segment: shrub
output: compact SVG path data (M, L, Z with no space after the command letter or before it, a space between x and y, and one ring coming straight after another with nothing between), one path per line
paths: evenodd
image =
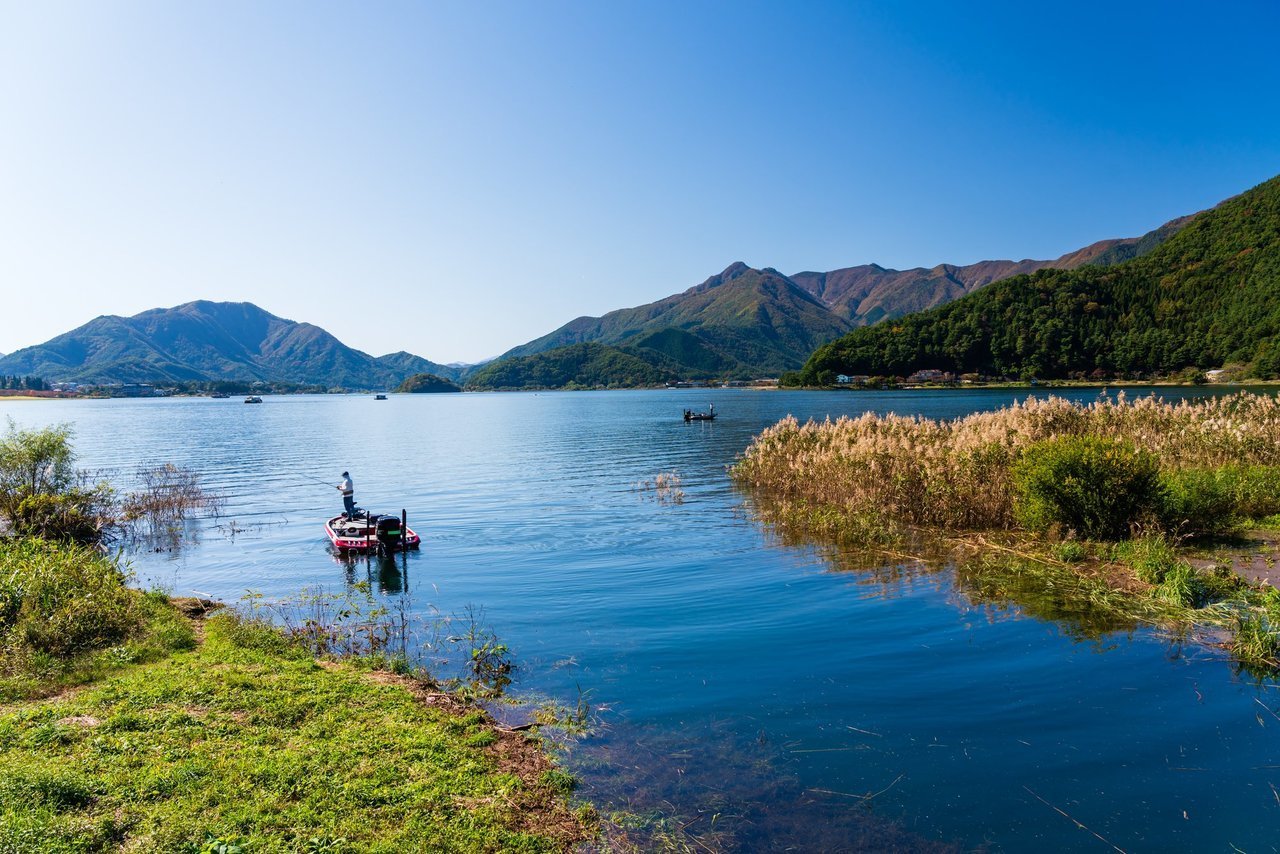
M21 430L10 418L6 434L0 438L0 494L49 494L63 491L71 486L75 480L74 455L71 445L72 429L66 424L41 429Z
M87 548L67 545L57 546L37 539L0 544L0 638L8 654L40 654L61 658L119 643L141 624L141 615L135 595L125 587L125 576L116 563Z
M14 533L20 536L88 543L96 541L99 537L102 520L99 510L103 505L105 496L102 492L75 489L63 494L30 494L21 498L12 510L11 522Z
M1160 490L1158 466L1152 455L1112 439L1078 436L1066 436L1042 441L1028 447L1013 467L1016 515L1023 525L1034 530L1044 530L1056 525L1088 538L1119 539L1127 535L1131 526L1152 514L1158 505Z

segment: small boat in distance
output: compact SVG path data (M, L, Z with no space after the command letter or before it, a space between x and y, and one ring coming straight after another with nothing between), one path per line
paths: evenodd
M712 404L707 412L696 412L688 409L684 409L684 422L699 421L711 421L715 419L714 405Z
M222 392L214 392L208 396L212 399L227 399L231 396L229 394Z
M247 404L261 404L263 401L261 397L257 396L250 396L245 398L244 403Z
M341 553L354 552L376 552L382 554L389 554L400 551L415 550L420 547L420 538L408 525L402 510L402 516L369 513L359 509L352 518L342 514L328 520L325 524L325 531L334 547Z
M379 393L375 395L375 400L388 400L387 395Z

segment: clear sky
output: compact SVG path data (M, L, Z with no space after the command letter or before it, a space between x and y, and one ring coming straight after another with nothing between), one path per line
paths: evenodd
M575 317L645 303L685 289L737 260L790 273L874 262L895 268L996 258L1053 257L1104 237L1135 235L1280 174L1280 2L775 2L310 2L80 2L0 0L0 352L39 343L101 314L123 314L200 299L251 301L280 316L314 323L374 355L404 349L437 361L476 361L541 335Z

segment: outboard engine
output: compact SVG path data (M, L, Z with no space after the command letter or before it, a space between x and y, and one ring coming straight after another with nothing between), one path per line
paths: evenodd
M377 517L376 521L375 536L379 553L386 555L392 555L402 547L403 535L401 521L398 517L389 515Z

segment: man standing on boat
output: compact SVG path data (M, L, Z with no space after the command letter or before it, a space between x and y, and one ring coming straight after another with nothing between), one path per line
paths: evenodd
M342 473L343 481L335 487L342 492L343 501L346 515L348 519L352 518L355 513L354 490L353 482L348 471Z

